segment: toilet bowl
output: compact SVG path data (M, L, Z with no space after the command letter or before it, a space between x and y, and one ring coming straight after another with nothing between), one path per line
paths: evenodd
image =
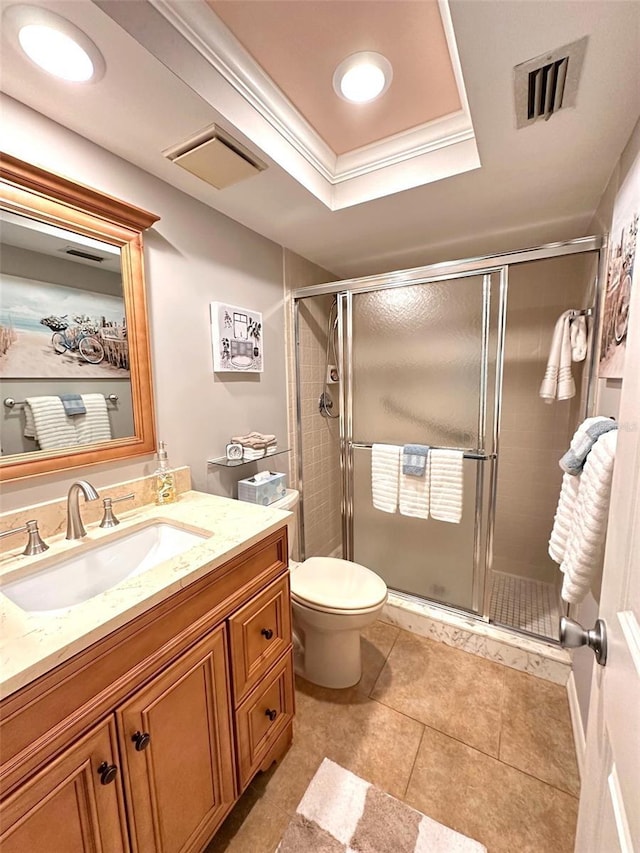
M308 681L321 686L333 688L347 688L360 681L361 669L360 632L377 619L387 599L387 587L383 580L368 568L349 561L335 558L313 557L290 569L291 593L294 630L302 646L302 654L296 656L296 671Z
M288 489L284 497L269 506L293 512L288 522L291 594L294 632L294 659L296 672L307 680L320 686L335 688L351 687L361 679L360 631L377 619L387 599L387 587L383 580L370 569L350 561L335 558L313 557L299 564L292 561L297 535L297 509L299 494L297 490Z

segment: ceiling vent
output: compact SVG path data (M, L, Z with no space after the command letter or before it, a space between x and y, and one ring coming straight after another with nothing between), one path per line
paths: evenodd
M220 129L213 126L187 141L164 151L163 155L176 164L217 189L225 188L254 175L267 168L266 164L261 161L246 148Z
M102 263L106 260L104 257L93 254L80 250L73 248L68 248L68 247L62 250L65 254L85 260L87 260L98 263Z
M548 53L515 66L515 99L517 128L522 128L542 118L547 120L561 108L572 107L576 104L578 84L585 56L588 36Z

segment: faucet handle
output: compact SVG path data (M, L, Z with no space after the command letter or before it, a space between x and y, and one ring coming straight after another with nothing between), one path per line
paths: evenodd
M28 542L22 555L32 556L46 551L49 547L42 539L39 532L37 520L28 520L25 525L12 529L0 533L0 539L19 532L28 531Z
M112 504L127 500L133 499L135 496L134 492L117 498L105 497L103 499L104 514L99 527L108 528L117 526L120 522L113 513Z

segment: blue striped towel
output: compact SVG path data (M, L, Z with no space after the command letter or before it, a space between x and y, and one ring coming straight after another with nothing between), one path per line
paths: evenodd
M402 465L402 474L418 477L424 477L426 472L426 466L428 454L430 449L429 446L416 444L408 444L403 446Z

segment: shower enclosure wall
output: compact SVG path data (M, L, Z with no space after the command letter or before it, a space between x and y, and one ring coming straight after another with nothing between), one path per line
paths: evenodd
M562 475L557 461L593 401L593 344L597 331L600 239L586 239L513 254L419 269L305 289L294 292L298 409L298 468L302 498L302 557L331 554L341 545L342 555L374 569L394 591L469 613L529 633L557 639L559 572L546 551ZM379 512L371 500L371 446L375 443L400 445L415 443L463 451L463 510L460 524ZM568 309L591 310L590 351L585 362L572 365L577 391L575 398L547 405L538 395L556 319ZM327 353L337 308L339 383L327 385ZM321 411L320 397L328 390L333 399L334 420ZM339 520L343 537L336 537Z

